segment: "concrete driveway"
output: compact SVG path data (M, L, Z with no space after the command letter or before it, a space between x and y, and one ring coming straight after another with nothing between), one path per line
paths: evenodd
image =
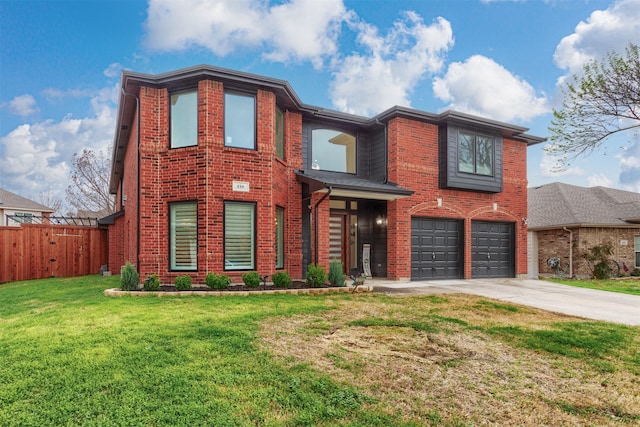
M534 307L554 312L591 319L630 325L640 326L640 296L573 287L540 280L524 279L485 279L403 282L380 280L375 279L367 281L367 285L372 285L375 292L393 295L460 293L471 294L508 302Z

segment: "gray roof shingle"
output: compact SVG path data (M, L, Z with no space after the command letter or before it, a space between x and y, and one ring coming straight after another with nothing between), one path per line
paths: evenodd
M631 192L603 187L583 187L560 183L554 183L528 189L528 225L529 229L553 228L565 226L629 226L640 222L640 193Z
M45 212L54 212L54 210L46 206L8 191L0 188L0 208L5 209L23 210Z

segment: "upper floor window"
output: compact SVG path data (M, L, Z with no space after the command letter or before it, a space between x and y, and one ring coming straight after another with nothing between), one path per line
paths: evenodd
M493 176L494 172L494 161L495 155L493 138L481 135L460 132L458 135L458 170L462 172L482 175Z
M276 121L275 126L275 136L276 156L284 161L284 114L280 109L276 107L276 113L275 117Z
M176 93L171 95L170 99L171 105L170 115L171 117L171 148L177 148L197 145L197 134L198 130L197 117L197 91L193 91Z
M224 112L225 146L252 149L256 149L255 136L255 97L250 95L245 95L234 93L225 93L225 99Z
M314 129L312 132L312 158L311 169L356 174L356 137L347 133L328 129Z

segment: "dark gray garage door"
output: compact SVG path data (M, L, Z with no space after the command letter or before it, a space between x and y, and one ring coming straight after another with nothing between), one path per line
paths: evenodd
M411 274L411 280L451 279L463 277L463 226L461 221L457 220L420 217L412 217L412 223Z
M511 277L515 277L515 248L514 223L489 222L481 221L472 221L472 278L490 278Z

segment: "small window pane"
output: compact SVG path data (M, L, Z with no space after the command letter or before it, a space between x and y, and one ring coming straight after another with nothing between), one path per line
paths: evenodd
M197 270L197 203L181 203L170 205L170 268L173 270Z
M493 139L491 138L481 136L477 136L476 143L476 173L484 175L493 175L493 162L494 154L493 143Z
M284 268L284 209L277 206L276 211L276 268Z
M197 145L197 91L180 93L171 95L171 147L176 148Z
M636 236L634 237L635 255L635 267L636 267L640 268L640 236Z
M255 97L226 93L225 98L225 145L231 147L235 147L251 149L255 149Z
M276 108L275 140L276 144L276 153L277 157L284 160L284 115L282 111L278 108Z
M342 132L326 129L316 129L312 131L312 169L356 174L356 138L352 135Z
M458 164L458 170L462 172L474 173L474 139L473 135L459 133Z
M255 265L255 244L254 240L255 232L255 204L245 203L225 202L225 232L224 241L225 263L225 270L253 270Z

